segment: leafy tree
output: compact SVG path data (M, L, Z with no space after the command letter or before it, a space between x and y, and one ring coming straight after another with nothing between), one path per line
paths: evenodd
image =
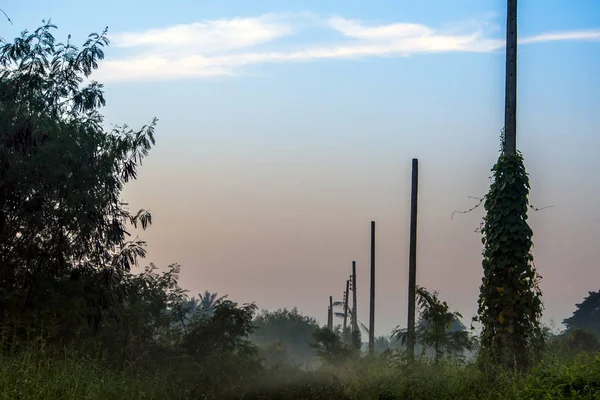
M440 300L437 292L430 293L425 287L417 287L416 292L417 304L419 308L419 321L416 328L416 340L422 347L423 352L428 347L433 349L434 353L435 361L439 362L444 355L448 353L456 355L473 348L474 344L469 334L458 318L463 318L459 312L450 312L448 303ZM407 330L396 327L391 335L405 344L407 340Z
M357 354L354 348L343 343L341 336L341 329L336 332L326 327L322 327L314 331L313 337L315 342L311 345L317 350L317 354L325 364L336 366L340 366L352 356Z
M125 275L146 253L143 240L129 238L128 226L146 228L151 222L151 216L146 210L131 213L119 196L125 184L136 177L138 168L154 143L155 118L150 124L135 131L123 125L106 132L102 126L103 119L97 110L106 104L102 85L92 80L85 86L81 86L104 56L103 49L109 42L105 31L91 34L80 49L69 38L65 43L56 42L51 32L56 27L49 21L33 32L25 31L11 43L0 42L0 143L0 322L4 327L11 325L23 334L36 323L47 332L54 329L68 336L80 315L97 331L104 311L125 294L116 290Z
M281 350L287 354L292 363L304 366L309 365L316 354L314 349L311 345L314 332L320 327L315 319L301 314L296 307L290 310L286 308L273 311L264 310L255 318L254 323L256 329L251 338L253 342L262 345L278 343Z
M186 301L182 308L183 312L181 327L186 330L188 325L192 323L196 319L204 319L212 317L216 305L226 299L227 295L219 297L217 293L212 293L206 290L204 294L200 293L199 298L193 297Z
M155 265L151 263L141 274L127 274L122 284L126 295L123 302L116 307L116 312L120 312L117 319L119 325L130 324L137 319L137 326L132 327L131 332L138 335L145 330L146 334L146 340L166 339L170 334L171 330L182 326L185 317L187 296L187 291L178 286L178 280L181 267L177 264L171 264L165 272L158 273ZM169 344L174 343L170 339Z
M100 333L90 338L80 337L77 346L86 349L86 353L94 354L101 350L105 358L113 364L120 365L124 362L135 362L139 366L149 367L153 363L164 363L165 357L173 355L173 350L180 342L184 333L182 329L186 311L187 298L186 291L178 286L180 266L176 264L170 265L166 271L158 274L156 265L150 264L139 274L127 273L120 285L125 295L120 303L111 305L109 317L102 319Z
M279 340L267 342L268 343L257 344L258 353L262 363L265 368L271 370L280 370L283 368L289 368L298 367L297 363L294 363L290 358L287 350L285 349L283 341ZM256 343L253 339L252 343Z
M485 198L484 206L487 212L481 230L484 247L482 264L484 274L480 290L478 314L475 320L482 324L481 341L481 357L482 365L497 365L524 370L530 367L532 362L544 345L544 339L540 321L542 310L541 292L539 288L539 277L534 266L531 251L533 233L527 222L527 213L529 206L528 197L530 186L522 155L518 152L512 155L501 154L493 168L493 181ZM501 140L504 149L504 133Z
M549 340L549 349L555 353L569 356L573 356L583 352L596 352L600 351L600 337L594 332L586 329L578 328L573 328L558 335Z
M220 353L225 353L230 351L247 354L255 353L255 348L248 339L249 335L253 333L255 329L252 323L253 317L257 307L253 304L245 304L241 306L230 300L224 300L216 304L212 317L206 319L198 320L190 329L183 339L182 345L188 353L204 357L208 355ZM244 350L240 352L237 351L243 348Z
M183 336L180 347L184 354L190 357L196 367L194 371L197 381L208 387L223 387L235 380L247 378L261 370L257 347L248 339L255 329L252 322L257 308L255 304L244 304L240 306L231 300L222 300L215 305L214 312L210 318L195 319L189 327L187 333Z
M563 320L563 324L567 327L567 330L578 329L586 329L594 332L598 335L600 335L600 291L595 292L588 292L588 296L584 298L583 302L576 305L576 309L571 317Z

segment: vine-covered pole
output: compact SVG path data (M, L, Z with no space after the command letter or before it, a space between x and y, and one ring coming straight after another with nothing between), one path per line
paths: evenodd
M541 318L543 306L539 284L540 278L536 270L531 252L533 232L528 223L527 211L530 206L528 199L530 184L521 153L517 151L516 142L517 62L517 0L507 0L506 86L505 111L505 126L502 137L502 149L500 157L492 169L493 180L484 203L486 214L481 232L484 247L482 264L484 275L480 289L477 320L482 324L480 359L484 368L494 371L496 366L526 370L537 360L544 345L544 337L541 326Z
M505 139L503 151L506 156L510 156L515 154L517 149L516 140L516 120L517 98L517 0L508 0L507 5L507 22L506 45L506 71L505 94Z
M374 355L374 348L375 338L374 334L375 318L375 221L371 221L371 271L370 279L371 277L370 288L370 308L369 331L369 355Z
M407 352L410 360L414 359L415 339L415 326L416 304L416 260L417 238L417 214L418 192L418 159L414 158L412 161L412 173L411 196L410 231L409 260L408 302L407 338Z

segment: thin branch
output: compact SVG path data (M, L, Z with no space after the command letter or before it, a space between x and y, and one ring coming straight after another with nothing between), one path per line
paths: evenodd
M530 204L529 207L535 211L539 211L549 208L551 208L556 207L554 205L546 206L538 208L537 208Z
M453 219L453 216L457 213L466 214L478 208L482 204L486 197L480 198L472 196L469 196L470 199L474 199L480 201L475 206L470 209L465 211L461 211L457 210L453 211L452 216L451 214L451 219Z

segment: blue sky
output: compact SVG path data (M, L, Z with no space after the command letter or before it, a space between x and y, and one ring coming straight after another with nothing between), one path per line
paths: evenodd
M505 0L344 1L218 1L128 2L110 0L84 9L75 1L13 3L3 7L15 25L3 23L0 36L8 38L50 16L59 28L55 36L83 42L86 35L108 26L112 43L94 78L106 84L106 122L138 126L158 116L157 143L139 177L124 193L134 207L150 207L156 222L150 231L140 234L150 245L148 260L163 266L175 261L183 265L182 285L194 293L208 289L267 308L296 306L324 322L328 295L340 296L352 260L358 260L360 315L367 321L368 221L378 222L378 264L377 333L384 334L405 321L406 279L410 159L420 159L419 283L440 293L468 319L475 311L481 272L481 242L476 232L483 210L449 219L454 209L467 209L474 204L467 196L482 196L488 190L490 169L497 157L499 131L503 125ZM556 206L531 215L537 268L544 278L545 319L563 320L589 291L600 289L599 213L597 202L600 190L598 149L600 145L600 2L593 0L527 0L519 4L518 147L523 151L532 182L531 202L537 206Z

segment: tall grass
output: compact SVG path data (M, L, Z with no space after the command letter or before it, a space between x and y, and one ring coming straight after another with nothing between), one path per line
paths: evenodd
M110 370L103 367L97 361L77 356L71 353L57 354L49 354L38 349L33 349L15 354L0 354L0 399L104 399L173 399L184 398L171 385L159 376L153 377L146 377L136 376L135 372L125 369L118 371Z
M249 382L227 398L245 399L295 399L335 400L448 399L498 400L503 399L600 399L600 353L586 353L568 359L549 355L527 375L508 372L498 374L493 380L483 375L475 365L455 363L448 361L437 364L422 359L410 365L384 358L355 360L340 367L307 371L286 367L268 371L259 379ZM34 348L17 354L0 353L0 399L149 399L224 398L220 396L203 396L201 389L191 396L188 389L194 385L177 384L172 371L165 369L163 373L151 376L138 373L131 367L115 370L104 367L100 362L70 353L48 353L41 349Z

